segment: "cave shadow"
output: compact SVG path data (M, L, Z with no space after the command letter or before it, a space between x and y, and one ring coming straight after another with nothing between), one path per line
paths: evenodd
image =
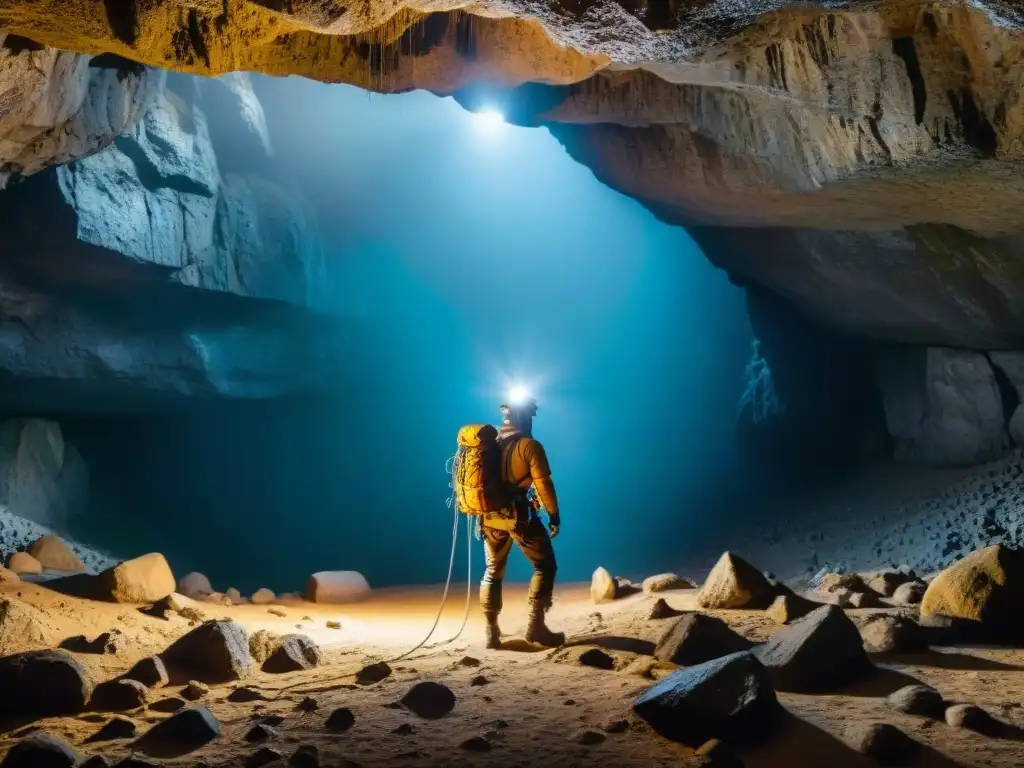
M871 654L872 660L883 663L953 670L972 671L991 671L1024 672L1024 666L1016 665L958 652L943 652L931 650L925 652L915 653L891 653Z
M920 680L901 672L884 667L875 666L873 673L863 679L837 689L832 693L849 696L871 698L883 698L906 686L922 684Z
M747 768L861 768L874 768L877 764L873 759L856 751L839 739L827 732L787 711L781 716L777 731L778 737L739 751ZM925 744L916 741L917 745L913 755L898 764L909 768L964 768L960 765Z
M596 646L611 650L653 656L656 646L654 642L622 636L594 634L592 635L583 635L568 639L562 647L592 646Z

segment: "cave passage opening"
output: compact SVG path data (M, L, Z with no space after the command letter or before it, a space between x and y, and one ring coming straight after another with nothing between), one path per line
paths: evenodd
M597 565L635 574L679 566L736 495L735 419L751 342L743 292L709 264L684 229L663 224L639 204L600 184L546 129L511 126L494 108L469 112L453 100L421 92L385 96L299 79L251 78L259 121L216 99L196 99L193 78L170 73L167 86L176 103L192 107L189 130L206 124L220 177L257 178L303 206L310 231L289 236L315 237L324 256L315 312L335 317L348 339L342 373L325 386L276 398L188 398L155 408L51 410L91 470L88 512L67 521L70 536L120 555L163 550L177 573L204 571L218 588L297 590L311 571L358 569L376 586L436 582L443 579L450 533L445 466L461 424L500 419L496 408L509 381L527 381L542 403L534 431L548 449L561 499L564 529L558 544L560 580L585 580ZM513 557L509 579L528 579L529 565ZM278 243L268 241L258 259L273 260Z

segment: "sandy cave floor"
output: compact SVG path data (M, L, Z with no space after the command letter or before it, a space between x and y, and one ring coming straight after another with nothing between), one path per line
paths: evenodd
M692 751L658 736L630 713L632 700L652 683L638 674L666 622L646 619L653 596L639 594L600 607L590 604L586 587L562 585L550 624L569 632L571 646L553 651L531 647L516 638L524 624L523 589L510 589L502 624L507 636L504 650L488 651L481 646L482 624L474 609L463 638L443 648L423 650L394 665L393 676L368 688L354 685L353 673L365 663L395 655L415 643L432 623L440 589L384 590L365 603L331 608L307 604L279 607L287 616L273 616L264 605L218 606L196 603L210 617L232 617L252 631L304 632L323 645L328 664L313 671L283 675L260 674L245 682L261 690L267 701L229 703L227 696L239 683L213 687L205 702L222 724L221 736L198 751L160 764L179 765L241 766L259 748L243 741L256 716L274 714L284 715L280 738L268 744L288 756L304 742L317 745L323 766L342 766L346 759L373 766L452 765L546 766L550 765L685 766ZM918 679L936 687L949 699L979 704L1004 722L1024 727L1024 650L945 648L911 656L877 659L881 670L871 679L833 696L779 695L791 716L771 744L741 753L747 767L840 768L873 764L842 742L847 725L860 722L891 722L928 747L918 757L915 766L1024 766L1024 741L996 739L890 711L883 696ZM189 627L183 618L156 619L128 606L88 602L60 595L43 587L23 584L3 588L3 597L21 600L45 611L49 636L22 643L20 649L42 647L78 633L91 636L116 627L127 633L135 645L119 656L77 655L100 681L127 669L139 658L160 651ZM84 743L111 715L91 714L4 725L0 753L35 727L62 737L85 754L100 752L113 759L131 754L130 741L107 742L99 749ZM424 720L393 704L420 679L448 684L458 699L453 713L440 720ZM759 611L716 612L749 639L761 640L778 629ZM357 720L349 732L335 736L322 727L327 714L340 705L351 708ZM614 672L579 665L578 654L596 644L616 658ZM437 637L449 638L461 624L464 603L457 598L446 612ZM167 715L145 708L125 713L139 724L139 733ZM669 604L678 609L694 608L694 591L664 592ZM493 748L487 753L467 752L458 746L471 736L486 736ZM302 714L296 704L308 695L320 701L318 712ZM579 742L586 729L605 734L604 742L587 746ZM177 687L154 690L154 702L177 694ZM608 724L627 720L624 732L605 732ZM479 667L459 663L466 655L479 659ZM342 630L327 629L327 620L341 621ZM481 674L486 685L470 685ZM394 732L409 724L411 732Z

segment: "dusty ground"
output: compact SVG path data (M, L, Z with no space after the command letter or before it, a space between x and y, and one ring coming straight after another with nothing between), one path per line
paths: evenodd
M441 648L425 649L393 665L395 675L373 686L356 687L352 674L366 662L394 656L416 643L432 623L439 589L383 591L360 605L331 608L306 604L284 607L285 617L274 616L263 606L201 607L209 615L235 618L252 630L303 631L327 648L328 664L314 671L284 675L260 674L251 681L268 700L237 704L225 700L235 685L214 687L206 702L222 724L221 737L193 754L165 762L170 765L240 766L256 748L242 739L257 715L284 715L280 739L270 744L288 756L303 742L317 745L323 766L342 766L348 760L372 766L460 765L543 766L549 765L686 766L690 751L655 734L631 715L631 701L652 682L637 674L665 622L645 619L654 597L640 594L599 608L590 604L584 587L562 587L550 624L568 630L573 646L553 651L532 648L514 637L523 630L522 590L511 590L502 628L510 635L502 651L485 651L479 643L482 627L474 609L462 639ZM839 768L872 764L842 742L847 726L858 722L892 722L927 746L914 766L1024 766L1024 742L987 737L889 711L883 696L915 679L930 683L950 699L976 703L1007 723L1023 726L1024 651L944 648L911 657L878 659L881 669L874 678L850 690L827 696L779 695L792 716L773 743L742 755L749 768ZM158 651L189 627L184 619L158 620L129 607L90 603L58 595L40 586L4 587L4 597L20 599L45 611L49 636L28 645L42 646L47 640L79 634L94 635L117 626L136 644L119 656L79 655L99 679L109 678L143 656ZM37 727L61 736L84 752L122 758L132 752L129 741L110 742L99 749L84 743L110 716L99 713L3 726L3 753L17 736ZM393 706L416 681L427 679L446 683L458 697L454 711L443 720L424 720ZM719 612L742 634L759 641L777 629L760 612ZM616 672L583 667L576 660L582 649L599 644L616 657ZM323 729L325 716L340 705L354 710L355 727L339 736ZM442 620L437 637L450 638L461 624L464 604L457 596ZM141 731L167 715L149 709L129 712ZM459 745L471 736L486 736L493 748L487 753L468 752ZM675 609L693 608L693 591L664 593ZM296 704L308 695L320 701L320 711L302 715ZM579 743L586 729L602 733L606 739L590 746ZM621 719L630 723L622 733L608 733L605 727ZM158 700L176 695L176 687L155 691ZM479 667L460 664L465 655L479 660ZM327 629L327 620L341 621L342 630ZM482 674L487 683L473 686L470 681Z

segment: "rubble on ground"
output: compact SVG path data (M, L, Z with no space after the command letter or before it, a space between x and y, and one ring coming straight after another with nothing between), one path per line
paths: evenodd
M774 599L775 591L762 573L740 557L730 552L724 552L705 580L697 595L698 606L708 609L763 609L768 607Z

